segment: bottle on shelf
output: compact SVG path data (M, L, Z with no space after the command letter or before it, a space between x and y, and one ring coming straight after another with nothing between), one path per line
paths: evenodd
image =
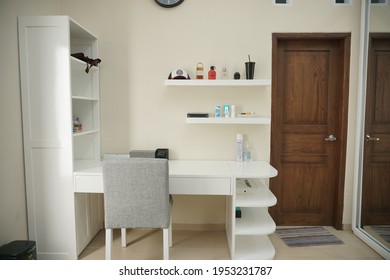
M204 77L204 67L202 63L200 62L198 62L196 68L196 79L198 79L202 80Z
M228 72L226 68L227 67L224 67L221 72L221 79L225 80L228 79Z
M236 136L236 161L241 162L243 161L243 135L242 133L238 133Z
M210 80L214 80L216 79L216 75L215 66L211 66L209 71L208 74L208 79Z
M217 118L221 117L221 107L222 106L218 105L216 106L215 107L215 117Z
M231 106L230 104L230 116L231 118L235 118L236 116L235 107L236 106L232 104Z
M82 132L82 124L79 118L80 117L75 116L77 117L73 117L73 133L78 133Z
M229 104L224 104L224 117L226 118L230 118L231 115L230 106Z

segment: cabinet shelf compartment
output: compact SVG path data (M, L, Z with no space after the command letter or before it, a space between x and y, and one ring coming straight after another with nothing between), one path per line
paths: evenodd
M72 117L79 117L80 121L82 125L82 132L78 133L80 135L85 132L93 132L99 129L99 103L97 100L93 100L82 98L84 99L78 98L72 98Z
M227 87L234 86L270 86L271 84L271 80L269 79L246 80L174 80L166 79L165 81L165 85L168 86L229 86Z
M225 118L218 118L211 117L207 118L186 118L186 123L191 124L250 124L255 125L266 124L270 124L271 122L270 118L262 117L247 117Z
M72 96L77 98L81 98L98 99L98 94L99 90L98 85L99 71L98 67L92 67L89 73L84 72L87 65L86 63L78 59L71 57L70 62L71 60L71 84Z
M271 217L268 212L268 208L241 208L242 216L241 218L236 218L236 224L235 235L266 235L271 234L275 231L276 227L275 223Z
M81 133L73 134L73 155L74 161L81 160L98 160L100 157L100 134L98 130L93 130L95 131L90 131Z
M236 236L236 248L234 256L234 260L270 260L274 258L275 254L275 250L271 242L267 236L255 236L250 235L246 236Z

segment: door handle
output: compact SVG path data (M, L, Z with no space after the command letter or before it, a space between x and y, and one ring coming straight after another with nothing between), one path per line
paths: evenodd
M325 138L325 141L331 142L336 141L337 138L333 135L332 134L330 135L329 136Z
M366 136L366 140L367 142L370 141L379 141L380 139L376 137L371 137L371 136L367 134Z

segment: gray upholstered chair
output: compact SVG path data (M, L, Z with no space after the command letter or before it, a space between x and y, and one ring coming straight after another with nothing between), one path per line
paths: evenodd
M112 251L113 233L113 229L140 228L163 228L163 259L169 259L169 248L171 240L171 208L172 202L169 192L169 168L167 159L141 158L108 158L103 160L103 175L104 197L106 239L106 259L111 259Z

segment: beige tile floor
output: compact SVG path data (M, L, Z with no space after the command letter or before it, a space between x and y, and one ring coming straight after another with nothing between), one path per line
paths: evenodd
M326 228L345 243L341 245L334 245L293 248L285 245L281 239L275 234L270 235L271 242L273 243L276 252L275 259L284 260L339 260L377 260L383 258L364 243L349 230L339 231L331 227ZM224 230L173 230L173 245L170 250L170 259L175 260L221 260L230 259L226 236ZM159 230L128 230L127 235L128 246L125 248L121 248L120 243L120 230L114 230L113 259L120 259L155 260L162 259L162 232ZM79 259L84 260L100 260L104 259L105 241L104 236L104 231L100 231L80 256Z

